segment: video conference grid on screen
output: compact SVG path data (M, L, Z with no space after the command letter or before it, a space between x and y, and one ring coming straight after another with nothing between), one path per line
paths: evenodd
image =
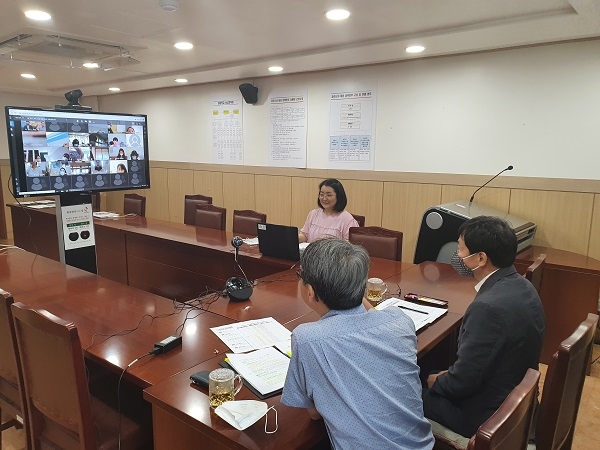
M146 116L137 116L47 111L36 111L24 109L10 109L8 118L13 148L16 152L22 147L23 157L17 171L25 176L16 181L16 195L39 194L73 191L107 190L116 189L134 189L148 186L146 172L147 168L146 153Z

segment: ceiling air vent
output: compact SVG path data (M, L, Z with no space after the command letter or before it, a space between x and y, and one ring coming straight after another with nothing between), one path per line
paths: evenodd
M50 58L55 59L57 64L64 64L70 60L80 62L94 61L99 63L110 60L110 66L115 68L140 62L131 57L132 48L119 45L114 45L97 42L54 35L30 34L20 34L0 43L0 54L12 54L16 59L34 61L38 59L46 61ZM119 63L115 62L118 58L124 60ZM138 50L142 48L134 48Z

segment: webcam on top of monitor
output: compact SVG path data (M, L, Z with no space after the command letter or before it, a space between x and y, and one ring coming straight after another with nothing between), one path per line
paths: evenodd
M90 111L92 108L89 106L83 106L79 103L79 99L84 95L80 89L75 89L65 93L64 95L69 104L65 105L55 105L55 110L75 110Z

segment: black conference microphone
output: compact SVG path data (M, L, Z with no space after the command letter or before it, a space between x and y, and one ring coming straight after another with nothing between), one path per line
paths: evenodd
M238 255L239 249L243 244L243 238L236 236L232 239L231 243L235 250L235 260L236 268L243 273L245 278L239 277L232 277L227 280L225 286L225 290L231 301L243 301L249 299L253 292L252 284L247 280L238 262Z
M473 202L475 195L477 192L488 184L504 172L507 171L509 171L513 169L513 167L514 166L510 165L509 166L501 171L489 180L484 184L477 189L476 190L471 197L469 201L469 204Z
M232 246L235 248L235 261L237 264L238 260L238 257L239 249L243 244L243 240L242 238L238 236L234 236L231 242Z

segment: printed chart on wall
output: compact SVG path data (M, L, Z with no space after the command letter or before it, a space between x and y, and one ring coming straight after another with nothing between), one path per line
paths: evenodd
M307 92L297 93L274 93L269 97L270 109L270 147L269 162L270 166L300 168L306 168L306 155L307 149L306 145L307 127Z
M374 165L375 124L376 118L376 89L372 86L352 89L339 89L331 93L330 100L330 136L328 162L328 168L359 170L372 170Z
M241 93L221 96L212 100L211 109L212 135L213 159L215 163L228 164L243 164L243 159L242 100Z

